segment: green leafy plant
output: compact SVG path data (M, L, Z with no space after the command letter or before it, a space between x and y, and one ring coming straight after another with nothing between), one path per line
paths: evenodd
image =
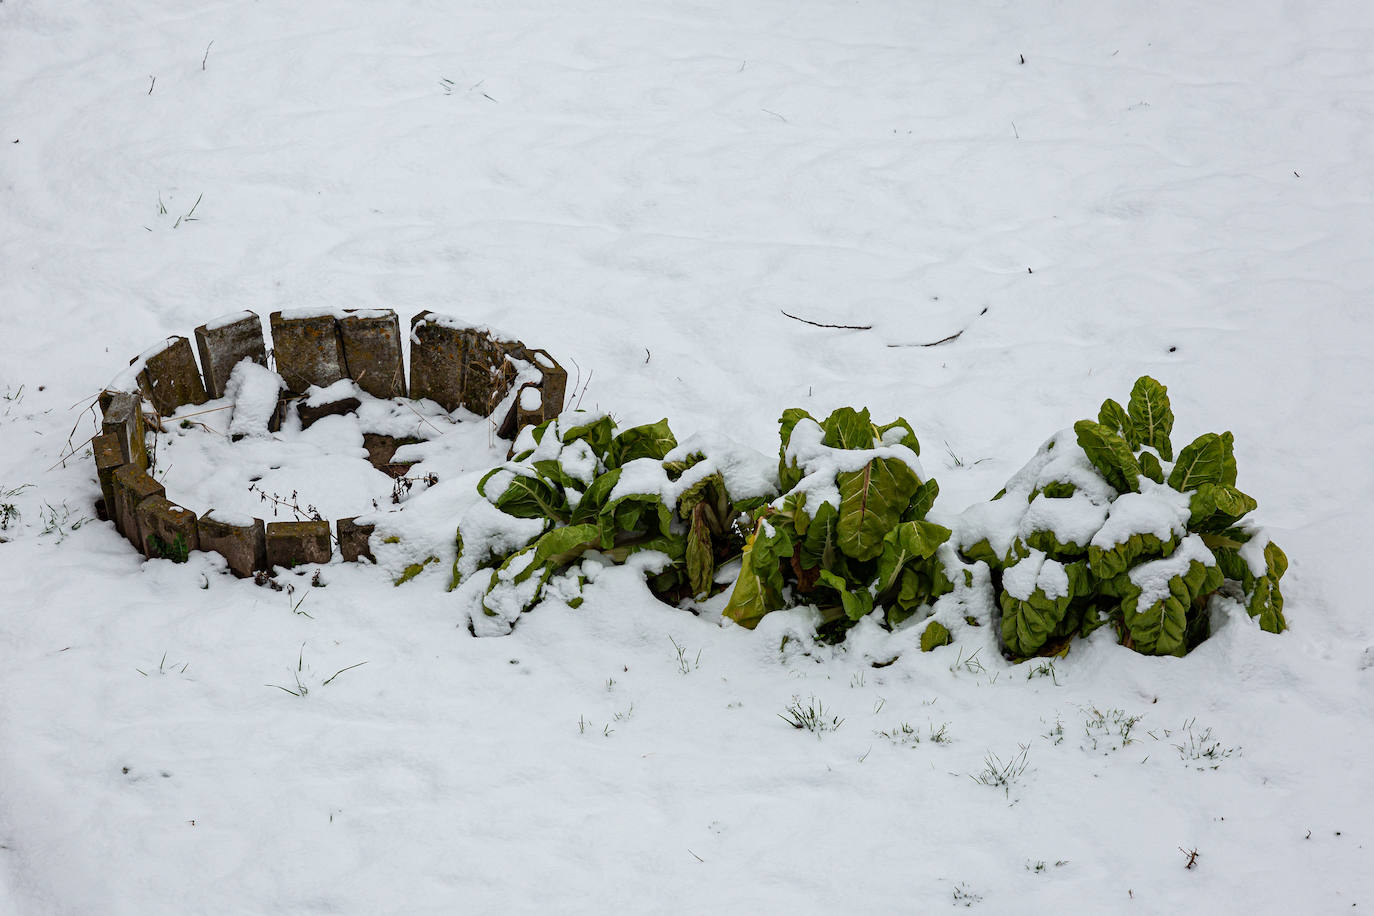
M172 562L181 563L187 562L189 554L188 544L184 536L178 532L169 543L155 533L150 533L147 538L149 555L154 558L171 560Z
M813 696L805 702L795 695L783 713L778 716L796 729L810 731L819 737L824 732L837 730L844 722L844 718L827 714L823 704Z
M1263 630L1276 633L1285 629L1279 580L1288 566L1285 555L1247 516L1258 504L1235 486L1237 475L1231 432L1203 434L1175 454L1171 440L1174 417L1165 387L1148 376L1136 381L1126 407L1109 398L1095 420L1083 420L1049 440L990 505L966 512L960 549L965 559L989 563L1002 616L1000 634L1006 655L1013 658L1061 654L1073 639L1110 623L1122 644L1149 655L1183 655L1209 635L1211 598L1222 592L1238 597Z
M733 494L718 463L701 451L680 448L666 420L618 431L611 417L572 412L521 434L514 459L488 473L477 486L480 494L505 516L539 521L535 536L494 549L491 541L466 549L460 521L452 588L481 569L491 570L481 605L486 615L511 619L540 600L553 577L566 572L560 585L569 596L577 594L585 577L572 568L588 553L612 563L623 563L636 554L652 550L665 559L647 581L653 593L667 603L707 598L725 587L716 582L716 570L738 557L744 545L746 512L762 504L765 498Z
M923 477L918 458L920 445L909 423L901 418L882 426L872 422L868 411L845 407L832 412L822 423L801 409L787 409L780 420L781 445L778 475L782 497L754 512L752 529L741 556L741 571L723 615L752 629L764 615L794 603L809 603L820 609L822 635L838 639L853 624L879 607L888 626L899 624L954 587L945 564L955 558L936 555L950 537L950 530L925 519L939 491L935 479Z

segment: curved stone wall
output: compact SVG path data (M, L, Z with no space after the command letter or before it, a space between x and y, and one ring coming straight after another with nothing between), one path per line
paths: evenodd
M334 539L345 562L371 556L369 538L373 528L350 518L338 519L332 533L328 521L269 522L255 517L195 512L169 499L163 486L151 474L146 409L157 425L180 408L222 398L233 367L246 358L277 372L285 386L268 429L278 428L290 401L298 401L303 426L332 413L344 413L358 406L356 397L321 401L317 390L308 407L302 400L310 389L322 389L347 378L375 398L432 399L450 413L460 407L491 419L501 437L512 440L521 428L555 417L564 409L568 375L546 351L529 347L498 332L426 310L412 317L409 324L410 366L406 373L399 318L393 310L327 310L274 311L269 317L270 350L258 315L249 311L228 314L194 329L195 350L186 336L173 336L135 358L100 397L102 432L93 439L93 454L103 496L97 508L142 555L183 561L192 549L221 553L234 575L246 577L281 566L330 562ZM374 466L397 477L405 468L390 461L403 440L367 433L364 443Z

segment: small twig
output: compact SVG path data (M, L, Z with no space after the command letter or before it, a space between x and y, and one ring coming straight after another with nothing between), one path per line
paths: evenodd
M700 862L706 861L689 849L686 850L695 858Z
M649 364L651 357L651 353L650 349L646 347L646 355L645 364Z
M872 325L857 326L853 325L833 324L821 323L798 317L780 309L780 312L787 317L809 325L824 328L862 330L868 330L872 329Z
M426 418L417 411L411 405L407 399L402 399L401 403L405 406L420 419L423 423L442 435L443 431L439 429Z
M778 113L768 109L761 108L760 110L773 116L777 118L785 123L788 123L788 119Z
M1012 125L1015 138L1019 140L1019 132L1016 127L1014 121L1010 123Z
M968 328L972 326L972 322L964 328L939 340L930 342L918 343L887 344L887 348L920 348L937 346L958 339ZM984 307L976 317L980 317L988 312L988 308Z
M155 83L156 77L151 75L150 76L150 86L147 94L150 95L152 94Z
M214 42L211 40L207 46L205 53L202 60L202 71L206 71L206 63L210 49Z
M348 670L351 670L362 665L367 664L367 660L341 669L324 681L321 686L326 686L340 674Z

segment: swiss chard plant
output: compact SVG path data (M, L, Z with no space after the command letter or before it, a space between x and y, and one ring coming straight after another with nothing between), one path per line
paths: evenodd
M960 548L966 559L989 563L1001 613L1001 637L1006 653L1016 659L1064 651L1072 638L1111 624L1122 644L1149 655L1183 655L1209 635L1211 599L1221 591L1237 598L1264 631L1279 633L1286 627L1279 582L1288 564L1283 552L1247 518L1258 503L1238 488L1232 434L1205 433L1175 453L1171 439L1174 418L1165 387L1149 376L1136 381L1126 407L1108 398L1095 420L1083 420L1048 441L990 504L968 510L961 526Z
M878 607L887 626L897 625L953 587L945 564L956 561L951 551L938 555L951 536L950 530L925 519L939 491L935 480L924 476L918 459L919 443L909 423L900 418L883 426L872 422L868 411L840 407L822 422L800 409L787 409L780 421L781 444L778 477L783 496L754 511L752 527L742 553L740 573L723 615L751 629L765 614L791 604L812 604L822 613L821 635L835 638Z
M738 557L744 545L746 512L764 503L765 497L732 493L719 464L701 451L680 447L666 420L619 431L611 417L572 412L521 434L514 459L486 474L477 487L489 505L508 517L535 521L526 538L484 538L481 544L464 545L464 523L460 523L452 587L480 571L488 576L482 601L483 614L510 622L538 602L556 576L560 593L576 607L582 578L575 566L589 552L611 563L624 563L635 554L654 551L660 561L647 582L655 595L669 604L690 598L705 599L725 587L717 582L716 570ZM486 531L491 527L474 518L473 525Z

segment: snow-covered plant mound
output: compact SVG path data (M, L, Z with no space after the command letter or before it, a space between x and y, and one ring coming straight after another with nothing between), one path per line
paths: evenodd
M1111 623L1122 644L1149 655L1183 655L1208 636L1214 599L1237 599L1265 631L1277 633L1285 628L1279 582L1288 564L1283 552L1246 516L1257 507L1256 501L1236 488L1237 471L1231 433L1205 433L1175 455L1170 438L1174 419L1164 385L1146 376L1135 382L1127 408L1108 398L1095 421L1084 420L1050 438L990 503L970 508L959 518L955 539L964 558L989 564L1002 616L1000 633L1007 655L1017 658L1061 652L1072 638Z

